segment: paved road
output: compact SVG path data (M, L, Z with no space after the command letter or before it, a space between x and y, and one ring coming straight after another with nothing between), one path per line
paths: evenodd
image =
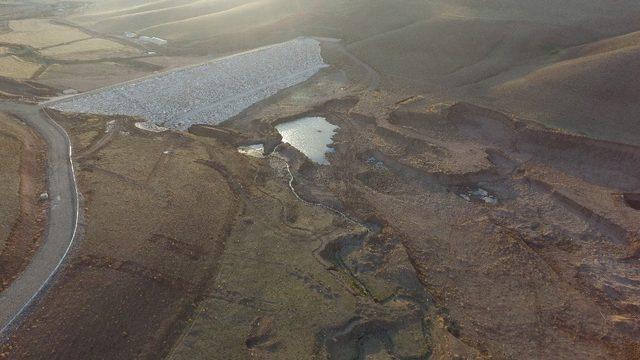
M45 113L39 105L22 104L0 100L0 111L13 114L35 129L46 141L48 148L48 189L51 202L44 242L32 259L25 271L4 291L0 295L0 341L19 323L21 316L25 314L29 307L46 289L51 280L66 258L75 240L78 222L78 196L71 156L70 141L66 132ZM357 64L365 69L369 78L368 90L377 90L381 79L376 71L349 52L338 39L317 38L318 40L335 44L337 48Z
M73 243L76 234L78 219L78 196L71 158L70 141L65 131L42 111L40 106L14 103L6 101L0 101L0 111L10 113L16 116L33 128L44 138L48 147L47 158L48 188L50 203L47 226L44 242L35 254L25 271L4 291L0 295L0 340L9 334L7 333L18 324L21 317L29 307L44 291L52 278L64 261Z

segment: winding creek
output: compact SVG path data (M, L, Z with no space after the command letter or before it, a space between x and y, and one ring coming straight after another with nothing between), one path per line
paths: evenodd
M255 144L237 147L238 152L247 156L262 158L274 158L283 163L289 176L288 185L293 195L301 202L307 205L323 208L342 217L349 222L362 227L370 231L370 227L339 210L321 203L316 203L305 200L296 190L294 186L295 178L288 162L283 156L278 153L278 149L283 143L287 143L296 148L315 163L321 165L329 165L326 154L335 150L329 147L332 142L333 136L339 127L330 123L324 117L305 117L280 124L275 127L282 137L282 143L276 146L270 154L264 155L264 144Z

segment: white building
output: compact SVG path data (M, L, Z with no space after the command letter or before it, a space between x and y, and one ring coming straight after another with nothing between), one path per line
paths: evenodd
M156 37L140 36L139 39L140 41L145 42L151 43L159 46L163 46L167 44L167 40L166 40Z

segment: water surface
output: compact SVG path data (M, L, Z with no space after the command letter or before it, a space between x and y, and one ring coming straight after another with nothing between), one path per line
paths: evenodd
M335 151L327 146L332 143L332 138L336 131L339 127L330 123L323 117L306 117L277 125L276 129L282 136L282 141L288 143L297 149L314 162L323 165L329 164L324 154Z

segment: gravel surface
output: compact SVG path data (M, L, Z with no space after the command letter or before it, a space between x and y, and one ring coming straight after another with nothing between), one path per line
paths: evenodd
M305 81L326 65L321 57L319 41L308 38L299 38L290 41L215 60L204 64L172 71L155 76L136 80L49 103L45 106L62 111L113 115L117 114L139 116L149 120L158 125L176 129L184 130L193 124L217 124L239 113L253 104L274 95L280 90Z

